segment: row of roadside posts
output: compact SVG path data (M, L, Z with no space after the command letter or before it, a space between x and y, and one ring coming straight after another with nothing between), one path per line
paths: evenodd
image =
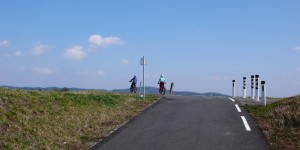
M256 101L260 101L259 92L259 75L251 75L251 98ZM261 99L262 105L266 106L266 83L265 81L261 81ZM247 94L246 96L246 77L243 77L243 98L246 98ZM237 96L235 94L235 80L232 80L233 85L232 88L232 97L233 97ZM254 90L254 86L255 84L255 88Z

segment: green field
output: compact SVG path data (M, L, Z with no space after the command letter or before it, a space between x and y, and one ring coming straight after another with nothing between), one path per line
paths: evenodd
M148 95L144 101L136 95L115 93L96 91L71 92L51 91L29 91L13 89L0 88L0 149L87 149L98 142L116 128L125 122L137 115L151 104L157 100L156 96Z

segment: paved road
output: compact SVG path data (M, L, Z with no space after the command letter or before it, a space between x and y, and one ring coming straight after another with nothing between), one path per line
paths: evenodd
M254 121L247 114L244 109L240 108L242 112L238 112L238 108L235 105L236 103L227 98L217 97L177 97L164 97L154 106L146 111L140 116L124 126L107 139L92 148L93 149L106 150L203 150L260 150L267 149L266 145L263 141L261 133L255 125ZM244 116L249 125L251 131L247 131L242 119L241 116Z

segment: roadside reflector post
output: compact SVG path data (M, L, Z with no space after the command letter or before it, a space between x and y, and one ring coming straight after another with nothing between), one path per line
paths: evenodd
M172 81L171 85L169 95L172 95L174 84Z
M255 75L255 84L256 82L255 91L255 100L258 101L259 101L259 75Z
M243 77L243 98L246 98L246 77Z
M266 88L265 81L261 81L262 93L261 92L262 101L262 105L265 106L266 106Z
M232 84L233 82L232 87L232 97L235 97L235 80L232 80Z
M251 75L251 98L254 99L255 99L254 88L254 81L255 83L254 79L254 75Z

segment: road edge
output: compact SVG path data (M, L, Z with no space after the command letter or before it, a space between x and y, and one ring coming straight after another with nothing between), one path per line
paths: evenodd
M125 129L128 125L132 123L143 115L148 111L154 107L164 99L164 97L160 97L158 100L153 103L148 107L136 116L129 120L125 123L119 127L117 128L113 131L108 136L104 137L101 141L94 145L89 148L89 150L97 150L103 145L109 141L109 140L115 136L120 132Z

